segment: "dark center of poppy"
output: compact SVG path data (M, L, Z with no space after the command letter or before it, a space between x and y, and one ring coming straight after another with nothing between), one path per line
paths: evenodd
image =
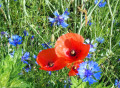
M54 65L54 63L53 62L49 62L48 65L49 67L53 67Z
M76 56L76 54L75 50L71 50L70 53L71 56Z
M73 70L76 70L78 68L75 66L73 66Z

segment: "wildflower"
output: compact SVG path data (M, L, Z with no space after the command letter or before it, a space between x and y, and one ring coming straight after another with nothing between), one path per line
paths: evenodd
M78 71L76 70L79 68L79 64L83 62L83 60L78 60L80 61L76 61L73 65L73 63L68 64L68 66L67 66L70 70L68 74L69 76L73 76L77 75Z
M11 36L13 37L8 39L10 44L14 46L16 46L18 44L22 44L22 37L17 35L13 35Z
M92 56L92 54L89 54L85 57L88 58L90 59Z
M42 45L44 49L51 48L53 47L49 45L50 43L51 42L47 43L48 44L44 43L40 44Z
M22 68L26 71L24 72L29 72L31 69L31 65L29 64L27 64L26 67Z
M23 32L25 37L27 35L28 37L28 32L25 30Z
M31 39L34 39L34 35L32 35Z
M51 75L51 71L48 71L49 75Z
M28 60L30 57L29 58L30 54L31 53L27 52L21 57L21 61L24 63L28 64L28 61L25 61Z
M34 54L33 57L35 59L38 57ZM35 61L35 62L37 65L39 64Z
M101 0L98 5L100 7L104 7L105 6L107 2L105 0L103 3L103 0ZM97 4L98 2L98 0L95 0L94 3Z
M87 39L84 41L88 44L90 44L90 48L89 52L95 52L96 51L97 43L94 43L94 40L91 41L91 43L89 39Z
M119 82L116 78L115 82L115 86L119 88L120 88L120 80Z
M55 50L56 54L60 57L64 57L66 62L71 63L78 60L83 60L88 54L90 47L90 45L88 44L83 44L84 40L84 39L81 35L74 33L68 33L66 34L65 34L59 37L55 44Z
M100 42L98 43L103 43L104 42L104 38L100 37L99 37L95 39L97 40L96 41Z
M33 58L35 58L36 60L37 57L34 53Z
M119 41L119 45L120 47L120 43Z
M1 4L0 7L2 6Z
M64 21L66 20L70 17L68 17L69 13L67 10L69 9L66 9L64 13L61 15L58 14L56 10L53 14L57 17L53 18L50 17L48 18L49 20L52 24L57 23L57 25L61 25L64 29L65 28L69 25Z
M38 69L49 71L52 71L59 70L66 66L66 62L65 64L64 59L63 57L57 57L56 53L55 52L54 48L48 48L50 49L43 50L39 53L36 60L39 65L42 67Z
M89 21L86 23L89 24L90 27L93 23Z
M101 74L101 70L96 62L92 61L88 61L84 62L79 65L80 67L78 69L78 75L79 75L82 80L83 78L83 82L87 82L88 81L90 85L94 83L95 82L97 82L97 80L100 80Z
M7 32L3 32L2 30L1 35L1 40L4 34L6 38L7 36L8 38L8 33Z

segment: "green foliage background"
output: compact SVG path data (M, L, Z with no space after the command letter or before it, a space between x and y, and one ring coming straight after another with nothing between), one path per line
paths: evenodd
M32 88L32 87L37 88L64 88L64 85L66 84L66 87L69 88L70 85L73 88L114 88L114 84L115 80L120 78L120 60L119 62L120 54L120 44L119 46L120 38L120 1L118 0L107 0L107 4L103 7L101 8L94 4L94 0L15 0L17 1L11 0L0 0L0 4L2 5L0 8L0 32L5 31L7 31L9 35L8 37L11 37L11 35L17 34L23 37L23 44L19 45L16 47L9 45L8 40L5 36L2 38L0 38L0 88L4 87L8 88L9 87ZM51 46L54 47L55 42L60 35L67 33L70 31L82 35L85 39L89 38L90 40L95 39L100 36L100 37L104 37L105 40L103 44L98 44L97 51L93 53L93 57L90 59L96 61L101 66L102 72L102 76L100 81L91 85L82 81L78 76L70 77L68 75L69 69L65 68L61 70L52 72L50 76L47 71L39 70L39 66L38 66L34 63L35 59L32 58L33 54L37 55L40 52L38 51L43 49L42 45L40 44L50 42L51 36L54 35L54 42L51 43ZM57 10L61 15L64 12L67 7L70 14L69 18L66 22L70 25L66 28L63 28L60 26L51 27L49 22L48 17L54 17L53 12ZM31 63L33 64L32 68L30 72L26 73L23 69L26 65L21 62L22 53L22 49L26 52L30 52L31 57L30 58ZM85 15L83 12L78 10L78 6L79 7L83 10L87 10L87 16L88 21L92 22L92 25L90 27L89 25L85 26L85 18L84 20ZM24 36L23 31L26 30L30 33L29 34L28 36ZM14 49L15 53L15 54L13 58L9 55ZM32 41L31 38L32 35L34 35L34 39ZM19 75L22 71L23 75ZM64 83L65 79L66 83Z

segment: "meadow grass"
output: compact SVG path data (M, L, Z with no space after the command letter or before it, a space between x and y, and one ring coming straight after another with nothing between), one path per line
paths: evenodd
M68 87L75 88L115 88L115 81L116 79L120 80L120 0L106 0L107 2L103 8L98 6L100 0L95 5L94 0L0 0L0 32L5 32L9 33L4 35L0 34L0 88L11 88L15 87L26 88L26 87L31 88L70 88ZM91 60L96 61L99 65L102 71L101 75L101 79L97 82L91 85L87 82L82 82L79 76L73 76L69 77L68 75L69 69L66 67L60 70L56 71L51 71L51 74L49 71L39 70L39 66L35 63L36 59L32 55L38 55L39 51L45 48L40 44L51 42L49 46L54 47L56 40L62 35L68 33L68 32L77 33L81 35L86 39L94 40L94 43L97 43L96 51L91 53L93 57L89 58L85 58L84 61L88 61ZM54 18L53 12L58 11L61 15L66 9L67 7L70 14L69 17L65 23L69 24L65 29L61 25L59 26L55 25L51 26L51 24L48 19L50 17ZM18 35L22 37L22 44L15 46L11 45L8 40L13 35ZM28 61L32 68L27 73L25 69L29 66L21 62L21 57L26 53L24 52L29 52L30 54ZM99 37L105 38L104 39L103 43L100 43L95 39ZM25 36L23 32L26 30L29 34ZM14 56L9 55L14 51ZM34 36L34 38L30 37ZM87 25L86 23L87 20ZM51 40L52 37L52 42Z

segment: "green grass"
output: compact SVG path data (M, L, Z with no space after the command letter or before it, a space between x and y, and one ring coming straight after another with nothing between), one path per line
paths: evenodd
M16 34L20 36L22 36L23 43L22 44L15 47L9 44L8 40L9 39L4 36L0 39L0 87L12 87L10 88L16 87L25 88L27 87L32 88L64 88L65 83L66 84L68 88L71 86L71 88L102 88L100 87L107 88L114 88L115 79L120 79L120 60L119 62L120 54L120 44L119 46L120 38L120 1L118 0L107 0L107 4L103 7L100 8L100 7L94 4L94 0L16 0L18 1L10 0L0 0L0 5L2 5L0 8L0 32L5 31L9 34L8 38L9 37ZM78 76L69 77L68 75L69 69L65 68L61 70L52 72L50 76L47 71L41 70L39 70L39 66L38 66L34 63L35 59L33 58L33 54L38 55L39 51L45 49L40 45L43 43L47 43L51 41L51 37L54 37L54 41L50 44L53 48L54 47L56 40L63 34L65 34L69 32L69 30L74 33L77 33L81 35L86 39L95 40L93 41L97 42L96 39L98 37L103 37L105 41L101 44L98 44L97 49L93 54L92 58L90 59L96 61L100 66L102 70L102 74L101 78L98 82L91 85L82 81ZM67 7L69 12L70 12L69 18L66 22L70 25L66 28L62 28L61 26L50 26L51 23L49 22L48 17L54 17L53 12L57 10L61 15L64 12ZM21 62L22 52L22 48L25 54L25 52L30 52L30 61L33 65L31 69L28 73L23 70L22 70L26 65ZM85 26L85 18L84 20L85 14L77 9L80 7L81 9L81 5L83 10L87 9L87 17L88 21L92 22L92 23L91 27L90 25ZM23 31L27 30L29 34L28 36L24 36ZM14 50L15 52L13 59L9 54ZM34 35L34 39L30 40L32 35ZM23 75L17 75L22 72L23 72ZM65 79L68 82L64 83ZM88 60L87 58L84 60ZM85 1L87 2L82 2Z

